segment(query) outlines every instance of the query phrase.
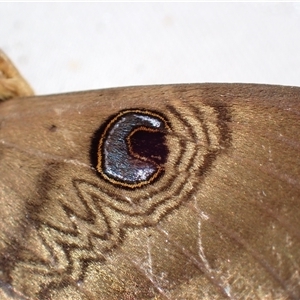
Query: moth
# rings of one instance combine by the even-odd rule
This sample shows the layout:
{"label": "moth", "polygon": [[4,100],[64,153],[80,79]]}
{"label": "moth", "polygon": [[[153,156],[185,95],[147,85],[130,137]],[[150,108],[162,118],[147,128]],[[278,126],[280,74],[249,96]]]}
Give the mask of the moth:
{"label": "moth", "polygon": [[128,300],[169,299],[262,299],[267,300],[300,299],[300,87],[247,84],[191,84],[116,88],[54,95],[34,96],[30,87],[5,56],[1,53],[0,104],[0,295],[0,299],[124,299]]}

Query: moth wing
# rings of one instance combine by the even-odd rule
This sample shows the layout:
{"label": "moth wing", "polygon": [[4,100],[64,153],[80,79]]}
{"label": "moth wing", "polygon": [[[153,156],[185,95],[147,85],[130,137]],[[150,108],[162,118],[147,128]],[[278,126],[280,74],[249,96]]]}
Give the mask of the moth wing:
{"label": "moth wing", "polygon": [[[300,107],[300,88],[231,84],[205,84],[124,88],[21,99],[16,98],[0,104],[0,152],[1,188],[0,201],[2,205],[0,231],[1,292],[9,299],[72,299],[213,299],[298,299],[300,295],[299,276],[300,250],[300,161],[299,157]],[[164,168],[166,173],[158,180],[140,188],[130,190],[117,186],[99,176],[90,159],[92,143],[95,132],[113,116],[121,111],[133,109],[160,113],[168,122],[171,130],[165,133],[169,152]]]}

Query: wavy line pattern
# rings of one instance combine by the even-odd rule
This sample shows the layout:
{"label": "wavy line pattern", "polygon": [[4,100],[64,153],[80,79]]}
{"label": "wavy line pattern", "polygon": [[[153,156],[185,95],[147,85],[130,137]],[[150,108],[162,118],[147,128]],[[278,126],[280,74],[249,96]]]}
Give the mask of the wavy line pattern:
{"label": "wavy line pattern", "polygon": [[38,255],[29,249],[22,249],[19,261],[13,265],[9,272],[11,278],[18,277],[22,274],[34,274],[34,279],[39,281],[39,290],[30,290],[25,286],[18,287],[24,294],[41,299],[48,299],[52,290],[74,285],[84,280],[86,271],[90,265],[96,263],[105,264],[106,256],[122,245],[126,239],[127,231],[131,228],[142,228],[155,226],[164,217],[180,207],[182,203],[190,200],[192,196],[201,186],[201,180],[209,171],[217,155],[230,145],[230,132],[227,125],[229,113],[224,106],[221,110],[216,107],[204,105],[201,109],[192,105],[187,105],[179,109],[169,104],[164,112],[166,119],[170,120],[171,130],[167,135],[167,142],[169,153],[164,174],[157,182],[147,185],[141,189],[132,191],[113,188],[111,184],[97,178],[93,175],[69,178],[74,198],[56,201],[49,191],[59,184],[55,179],[55,169],[60,168],[55,163],[47,170],[43,176],[46,181],[41,182],[40,189],[46,191],[45,195],[49,203],[56,202],[58,214],[60,221],[55,221],[56,216],[45,216],[44,207],[33,207],[29,208],[35,229],[28,234],[28,238],[42,250]]}

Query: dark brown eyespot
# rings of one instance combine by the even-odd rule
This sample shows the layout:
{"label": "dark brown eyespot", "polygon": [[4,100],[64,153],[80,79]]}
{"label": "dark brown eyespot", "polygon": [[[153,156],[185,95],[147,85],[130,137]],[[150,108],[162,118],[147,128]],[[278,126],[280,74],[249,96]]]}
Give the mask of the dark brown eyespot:
{"label": "dark brown eyespot", "polygon": [[137,110],[132,109],[120,112],[105,123],[96,133],[93,139],[91,153],[91,160],[99,175],[108,181],[116,185],[126,188],[134,189],[153,182],[159,178],[164,172],[164,163],[166,163],[169,151],[166,141],[166,135],[170,130],[167,120],[161,115],[151,111]]}

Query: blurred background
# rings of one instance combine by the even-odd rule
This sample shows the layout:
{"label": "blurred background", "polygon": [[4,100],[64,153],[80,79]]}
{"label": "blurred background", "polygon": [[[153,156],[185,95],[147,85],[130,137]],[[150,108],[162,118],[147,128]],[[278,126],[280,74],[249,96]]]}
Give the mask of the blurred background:
{"label": "blurred background", "polygon": [[47,94],[122,86],[181,83],[224,82],[239,82],[293,85],[300,86],[300,3],[0,3],[0,46],[14,62],[38,94]]}

